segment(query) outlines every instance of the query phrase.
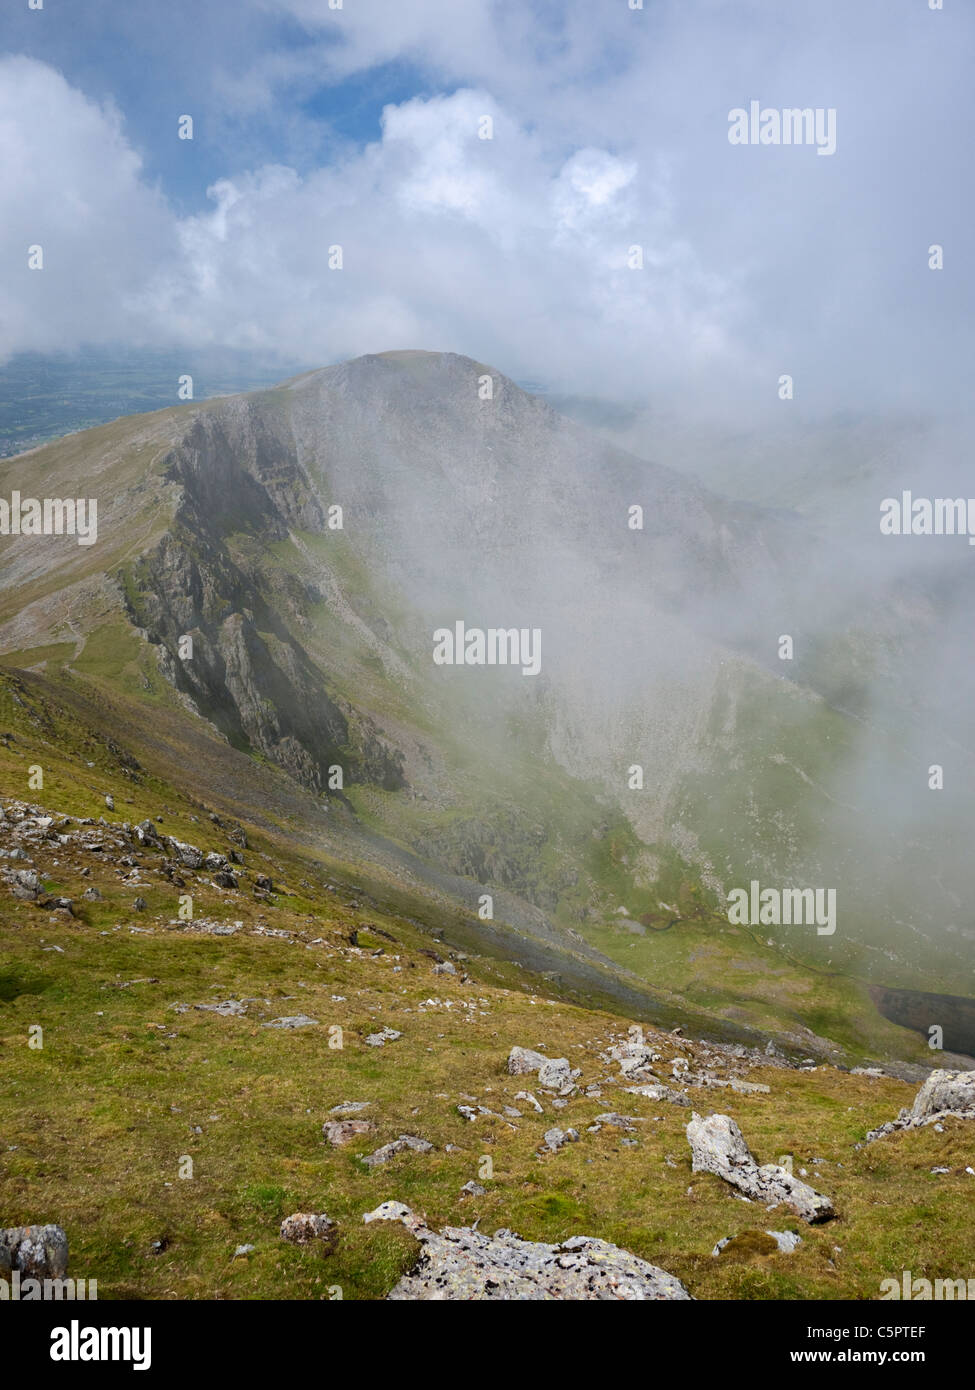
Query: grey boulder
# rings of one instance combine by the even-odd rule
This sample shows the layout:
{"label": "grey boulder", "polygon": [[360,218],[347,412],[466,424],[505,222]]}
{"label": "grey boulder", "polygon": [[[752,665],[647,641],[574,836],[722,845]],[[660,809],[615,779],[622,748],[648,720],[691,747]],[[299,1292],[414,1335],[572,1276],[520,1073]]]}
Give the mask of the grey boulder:
{"label": "grey boulder", "polygon": [[695,1112],[685,1130],[692,1152],[692,1171],[713,1173],[734,1186],[750,1199],[772,1206],[783,1203],[809,1224],[825,1221],[836,1215],[831,1201],[779,1165],[770,1164],[759,1166],[752,1155],[737,1124],[729,1115],[713,1114],[704,1119]]}

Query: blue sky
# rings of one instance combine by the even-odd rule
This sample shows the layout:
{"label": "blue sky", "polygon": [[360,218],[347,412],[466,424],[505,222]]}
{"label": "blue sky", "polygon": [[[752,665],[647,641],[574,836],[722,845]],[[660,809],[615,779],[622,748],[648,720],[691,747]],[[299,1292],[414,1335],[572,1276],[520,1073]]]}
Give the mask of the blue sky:
{"label": "blue sky", "polygon": [[[262,162],[284,161],[303,172],[329,159],[337,143],[348,141],[363,143],[380,138],[382,107],[425,91],[424,75],[412,64],[393,60],[342,79],[306,77],[297,89],[256,110],[234,109],[213,82],[215,75],[243,73],[263,55],[300,58],[310,47],[309,28],[284,9],[218,0],[169,0],[131,5],[109,0],[77,0],[66,23],[64,0],[48,0],[42,13],[10,5],[0,21],[3,51],[25,54],[56,67],[70,82],[96,101],[114,103],[124,114],[128,138],[144,159],[145,177],[161,183],[172,203],[184,212],[205,207],[207,186],[228,172]],[[194,143],[171,139],[175,114],[194,113]],[[326,46],[340,41],[327,35],[315,35]]]}
{"label": "blue sky", "polygon": [[[0,353],[83,347],[86,343],[213,346],[323,362],[360,352],[412,345],[461,351],[559,391],[633,403],[682,402],[684,408],[730,422],[777,410],[779,376],[793,375],[797,408],[812,415],[871,409],[943,410],[969,390],[973,99],[969,66],[975,11],[953,0],[936,12],[923,0],[646,0],[642,11],[617,0],[345,0],[340,12],[323,0],[186,0],[133,4],[109,0],[46,0],[42,12],[12,0],[0,19]],[[836,108],[837,152],[822,158],[811,147],[735,147],[728,142],[728,112],[757,98],[764,107]],[[44,246],[43,274],[26,271],[27,246]],[[194,141],[176,139],[177,117],[194,116]],[[944,271],[928,270],[930,244],[945,245]],[[626,262],[634,244],[645,256],[642,271]],[[333,245],[343,249],[341,272],[328,264]],[[478,138],[485,116],[493,122],[493,139]]]}

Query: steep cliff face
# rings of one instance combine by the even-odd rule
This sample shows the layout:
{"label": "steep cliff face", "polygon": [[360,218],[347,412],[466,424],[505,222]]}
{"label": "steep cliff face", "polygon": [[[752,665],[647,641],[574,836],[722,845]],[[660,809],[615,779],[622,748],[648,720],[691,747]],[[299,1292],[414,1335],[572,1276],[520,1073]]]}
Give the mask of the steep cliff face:
{"label": "steep cliff face", "polygon": [[334,768],[342,770],[342,781],[372,780],[391,790],[403,785],[402,755],[386,744],[368,720],[354,733],[342,703],[329,689],[328,677],[289,629],[287,617],[299,618],[319,595],[287,576],[271,595],[259,567],[248,563],[245,552],[231,553],[231,537],[251,537],[263,547],[287,538],[292,528],[319,531],[325,526],[322,508],[271,410],[266,415],[254,401],[235,401],[222,411],[197,417],[179,444],[163,459],[163,477],[179,487],[179,500],[170,530],[122,578],[128,613],[155,647],[161,670],[233,744],[259,752],[317,793],[335,786]]}

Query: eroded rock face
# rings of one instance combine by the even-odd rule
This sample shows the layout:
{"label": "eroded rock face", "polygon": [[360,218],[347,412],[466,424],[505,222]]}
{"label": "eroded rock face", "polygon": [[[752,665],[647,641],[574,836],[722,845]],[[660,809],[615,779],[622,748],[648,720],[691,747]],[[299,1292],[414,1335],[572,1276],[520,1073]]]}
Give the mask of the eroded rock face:
{"label": "eroded rock face", "polygon": [[806,1222],[815,1223],[830,1219],[835,1214],[831,1200],[780,1166],[773,1164],[759,1166],[752,1155],[737,1124],[729,1115],[713,1114],[705,1118],[694,1113],[686,1131],[692,1152],[692,1171],[713,1173],[730,1183],[751,1199],[769,1205],[784,1203]]}
{"label": "eroded rock face", "polygon": [[895,1131],[925,1126],[948,1116],[975,1119],[975,1071],[934,1070],[920,1088],[910,1109],[903,1108],[896,1119],[888,1122],[869,1132],[866,1137],[868,1143]]}
{"label": "eroded rock face", "polygon": [[68,1246],[66,1234],[60,1226],[51,1224],[0,1229],[0,1271],[17,1269],[24,1276],[38,1279],[51,1278],[62,1278],[66,1276],[68,1260]]}
{"label": "eroded rock face", "polygon": [[509,1231],[497,1231],[492,1238],[470,1228],[446,1227],[440,1234],[423,1227],[412,1227],[423,1248],[418,1265],[398,1282],[387,1298],[397,1301],[544,1300],[687,1300],[691,1297],[680,1282],[664,1271],[605,1241],[576,1235],[559,1246],[523,1240]]}
{"label": "eroded rock face", "polygon": [[[166,481],[178,485],[180,500],[170,529],[136,566],[124,596],[128,615],[154,646],[163,675],[233,742],[252,747],[318,793],[326,787],[329,765],[345,760],[349,776],[394,790],[404,785],[402,751],[388,744],[378,726],[363,712],[350,724],[349,707],[329,686],[316,659],[297,636],[310,605],[322,598],[320,592],[282,573],[271,579],[261,566],[226,540],[243,529],[282,542],[293,528],[322,534],[327,522],[314,482],[298,457],[293,432],[242,398],[221,411],[196,417],[162,461]],[[180,639],[185,634],[193,635],[193,661],[180,659]]]}

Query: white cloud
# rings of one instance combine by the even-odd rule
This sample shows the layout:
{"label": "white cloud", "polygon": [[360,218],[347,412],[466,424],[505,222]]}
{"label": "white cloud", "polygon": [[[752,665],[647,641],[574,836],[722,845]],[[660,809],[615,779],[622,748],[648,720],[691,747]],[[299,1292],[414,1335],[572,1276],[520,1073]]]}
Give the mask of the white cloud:
{"label": "white cloud", "polygon": [[[24,57],[0,59],[0,148],[4,160],[0,184],[0,258],[5,269],[0,281],[0,354],[19,349],[51,350],[81,341],[104,341],[116,336],[138,337],[141,332],[139,301],[149,267],[163,262],[175,251],[174,221],[162,197],[142,180],[140,159],[126,142],[117,111],[91,103],[49,66]],[[28,247],[42,247],[43,270],[28,269]]]}
{"label": "white cloud", "polygon": [[[382,139],[334,165],[305,174],[273,164],[219,180],[209,191],[212,209],[181,219],[142,178],[140,160],[125,140],[117,112],[94,105],[51,69],[30,60],[0,63],[0,132],[11,155],[0,193],[3,253],[16,272],[6,277],[2,304],[3,350],[62,347],[115,338],[146,342],[247,346],[326,363],[342,355],[406,345],[465,351],[508,371],[615,391],[639,382],[653,359],[667,373],[682,356],[725,353],[729,297],[723,282],[702,272],[690,247],[668,229],[656,178],[642,185],[638,164],[593,147],[565,153],[527,131],[485,91],[466,90],[385,108]],[[642,276],[625,269],[625,247],[652,228],[648,271]],[[44,244],[45,270],[26,270],[27,246]],[[330,247],[342,246],[344,269],[329,268]],[[478,138],[485,115],[493,121],[493,139]],[[593,382],[592,362],[605,362],[605,381]]]}
{"label": "white cloud", "polygon": [[[336,11],[323,0],[211,0],[203,44],[188,55],[183,30],[196,23],[192,0],[171,0],[176,21],[125,8],[124,32],[148,54],[146,99],[128,113],[168,177],[186,179],[155,116],[177,87],[196,112],[212,199],[203,214],[184,218],[150,187],[113,109],[97,105],[42,63],[7,59],[0,64],[0,137],[6,169],[0,188],[0,350],[112,338],[255,344],[320,360],[397,341],[463,350],[510,371],[572,391],[670,399],[679,386],[699,410],[776,411],[779,374],[795,376],[795,415],[888,403],[949,404],[967,391],[972,267],[962,251],[971,219],[966,138],[972,97],[965,57],[975,19],[963,6],[937,13],[911,0],[810,0],[784,9],[777,0],[654,0],[641,11],[591,0],[348,0]],[[743,149],[727,144],[727,111],[755,97],[770,105],[837,106],[838,153],[822,160],[801,149]],[[86,57],[78,83],[125,91],[109,58]],[[404,88],[415,97],[387,106],[377,142],[363,148],[349,132],[373,128],[379,94]],[[91,0],[86,9],[92,35],[117,22],[112,0]],[[44,243],[48,269],[27,279],[26,246]],[[936,240],[947,248],[944,275],[926,271],[926,247]],[[329,273],[326,248],[342,243],[347,269]],[[477,140],[475,121],[493,116],[494,141]],[[642,246],[644,271],[626,269],[629,245]],[[178,184],[193,208],[203,189]]]}

